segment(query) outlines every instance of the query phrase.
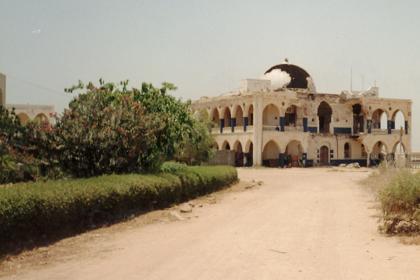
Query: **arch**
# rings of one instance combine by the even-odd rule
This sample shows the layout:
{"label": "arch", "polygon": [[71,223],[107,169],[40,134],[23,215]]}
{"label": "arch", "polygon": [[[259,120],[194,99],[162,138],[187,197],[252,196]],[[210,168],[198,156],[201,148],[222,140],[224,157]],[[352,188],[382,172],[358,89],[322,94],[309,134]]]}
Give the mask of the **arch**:
{"label": "arch", "polygon": [[379,108],[372,113],[372,128],[377,129],[385,129],[387,128],[388,116],[387,112]]}
{"label": "arch", "polygon": [[40,124],[49,123],[49,121],[47,117],[44,113],[39,113],[39,114],[35,116],[34,121]]}
{"label": "arch", "polygon": [[406,121],[404,114],[401,110],[396,110],[392,116],[393,125],[393,129],[395,129],[400,130],[400,129],[404,130],[405,128],[405,119]]}
{"label": "arch", "polygon": [[20,122],[22,125],[26,125],[29,121],[30,120],[28,115],[25,113],[20,113],[16,115],[18,116],[16,117],[18,117]]}
{"label": "arch", "polygon": [[295,105],[291,105],[286,109],[285,116],[285,126],[296,126],[297,116],[297,106]]}
{"label": "arch", "polygon": [[287,145],[285,150],[286,160],[286,164],[287,166],[296,167],[301,166],[300,161],[304,152],[303,149],[301,142],[297,140],[291,140]]}
{"label": "arch", "polygon": [[217,108],[214,108],[211,113],[211,120],[214,128],[215,127],[219,127],[220,125],[220,119],[219,112]]}
{"label": "arch", "polygon": [[243,120],[243,111],[241,106],[237,104],[235,112],[236,126],[242,126],[244,125]]}
{"label": "arch", "polygon": [[235,166],[239,167],[244,165],[244,155],[242,145],[240,141],[238,140],[234,143],[233,148],[235,152]]}
{"label": "arch", "polygon": [[406,148],[403,142],[401,141],[397,141],[394,145],[393,150],[394,164],[398,167],[402,167],[406,166],[406,158],[407,160]]}
{"label": "arch", "polygon": [[395,154],[406,154],[406,148],[403,142],[402,141],[398,141],[394,144],[392,152]]}
{"label": "arch", "polygon": [[367,157],[367,153],[366,148],[364,144],[361,144],[361,157],[362,159],[366,159]]}
{"label": "arch", "polygon": [[328,146],[326,145],[322,145],[319,150],[319,163],[321,166],[325,166],[329,165],[330,161],[330,150]]}
{"label": "arch", "polygon": [[330,127],[332,116],[332,109],[328,103],[324,101],[322,101],[318,107],[318,111],[319,127],[319,132],[322,133],[329,133],[330,131]]}
{"label": "arch", "polygon": [[279,123],[278,119],[280,115],[279,110],[277,106],[273,104],[266,105],[263,111],[263,125],[270,126],[274,126],[278,127]]}
{"label": "arch", "polygon": [[371,165],[377,165],[381,162],[386,159],[388,153],[388,149],[386,145],[386,144],[381,141],[377,141],[372,147],[371,157],[370,161]]}
{"label": "arch", "polygon": [[357,134],[361,132],[364,132],[365,115],[364,114],[363,109],[361,104],[357,103],[352,106],[353,118],[353,134]]}
{"label": "arch", "polygon": [[219,150],[219,144],[215,141],[214,141],[212,146],[214,150],[215,149],[216,151]]}
{"label": "arch", "polygon": [[231,149],[230,146],[229,142],[226,140],[225,140],[222,145],[221,148],[221,150],[230,150]]}
{"label": "arch", "polygon": [[348,142],[347,141],[344,145],[344,159],[350,159],[351,157],[351,144]]}
{"label": "arch", "polygon": [[271,167],[275,167],[279,166],[279,157],[280,151],[279,147],[275,141],[271,140],[265,144],[263,151],[262,157],[263,161],[263,165]]}
{"label": "arch", "polygon": [[253,104],[251,104],[248,109],[247,113],[248,121],[248,125],[253,126],[254,120],[254,108]]}
{"label": "arch", "polygon": [[224,120],[224,126],[227,127],[231,127],[231,112],[229,108],[230,107],[226,107],[224,110],[223,118]]}
{"label": "arch", "polygon": [[245,166],[252,166],[253,164],[253,142],[250,140],[249,139],[245,145],[245,156],[244,154],[245,160]]}

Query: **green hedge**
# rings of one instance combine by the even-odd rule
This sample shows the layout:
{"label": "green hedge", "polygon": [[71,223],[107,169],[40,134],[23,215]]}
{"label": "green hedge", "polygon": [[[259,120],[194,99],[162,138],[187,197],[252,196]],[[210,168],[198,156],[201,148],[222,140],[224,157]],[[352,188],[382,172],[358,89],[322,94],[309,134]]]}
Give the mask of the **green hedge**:
{"label": "green hedge", "polygon": [[57,235],[61,236],[85,230],[90,227],[121,218],[134,211],[145,211],[156,208],[160,208],[220,189],[237,180],[237,173],[234,168],[225,166],[210,166],[206,167],[188,167],[172,174],[166,173],[151,175],[130,174],[126,175],[108,175],[85,179],[77,179],[18,184],[10,186],[0,187],[0,247],[12,247],[7,245],[11,245],[50,238]]}

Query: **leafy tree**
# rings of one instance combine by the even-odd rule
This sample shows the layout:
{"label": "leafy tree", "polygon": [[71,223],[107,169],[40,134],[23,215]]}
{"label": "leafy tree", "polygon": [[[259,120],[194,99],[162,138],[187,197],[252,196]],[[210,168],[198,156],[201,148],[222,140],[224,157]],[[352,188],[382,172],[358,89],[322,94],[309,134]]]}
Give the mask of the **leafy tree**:
{"label": "leafy tree", "polygon": [[21,125],[19,119],[13,110],[10,111],[0,105],[0,184],[34,179],[38,174],[37,162],[30,152],[27,140],[27,129]]}
{"label": "leafy tree", "polygon": [[[77,177],[93,176],[106,173],[115,173],[148,171],[157,169],[164,158],[164,153],[160,150],[156,140],[162,132],[162,124],[156,114],[147,114],[141,104],[135,100],[132,92],[126,90],[124,83],[122,88],[116,87],[112,84],[106,84],[101,81],[101,85],[97,87],[90,83],[86,88],[86,92],[79,95],[69,104],[69,109],[65,111],[62,117],[58,119],[54,128],[58,143],[59,162],[64,171],[68,172]],[[71,92],[84,86],[80,83],[77,87],[67,90]]]}

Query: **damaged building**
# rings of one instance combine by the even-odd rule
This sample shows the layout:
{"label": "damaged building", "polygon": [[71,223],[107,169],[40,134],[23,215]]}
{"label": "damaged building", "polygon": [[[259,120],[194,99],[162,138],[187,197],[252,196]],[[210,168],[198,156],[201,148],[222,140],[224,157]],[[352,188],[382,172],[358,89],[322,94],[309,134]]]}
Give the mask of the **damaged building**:
{"label": "damaged building", "polygon": [[214,162],[241,166],[318,166],[346,164],[356,162],[363,166],[377,165],[384,160],[391,160],[398,157],[405,158],[411,151],[411,100],[383,98],[379,96],[379,90],[376,86],[361,92],[346,91],[336,94],[317,92],[313,79],[304,69],[296,65],[287,62],[268,68],[262,79],[247,79],[243,81],[239,90],[216,97],[203,97],[193,103],[193,110],[198,111],[206,111],[213,124],[212,132],[217,150]]}

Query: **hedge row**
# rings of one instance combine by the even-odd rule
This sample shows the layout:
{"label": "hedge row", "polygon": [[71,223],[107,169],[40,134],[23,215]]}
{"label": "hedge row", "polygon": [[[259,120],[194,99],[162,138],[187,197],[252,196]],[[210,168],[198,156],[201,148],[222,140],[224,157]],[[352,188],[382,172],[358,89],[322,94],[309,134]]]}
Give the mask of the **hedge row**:
{"label": "hedge row", "polygon": [[82,231],[94,225],[99,225],[122,217],[134,211],[146,211],[156,208],[160,208],[220,189],[237,180],[237,173],[234,168],[225,166],[211,166],[207,167],[188,167],[173,174],[163,173],[152,175],[129,174],[125,175],[108,175],[85,179],[77,179],[18,184],[0,188],[0,249],[14,245],[28,242],[28,240],[37,241]]}

